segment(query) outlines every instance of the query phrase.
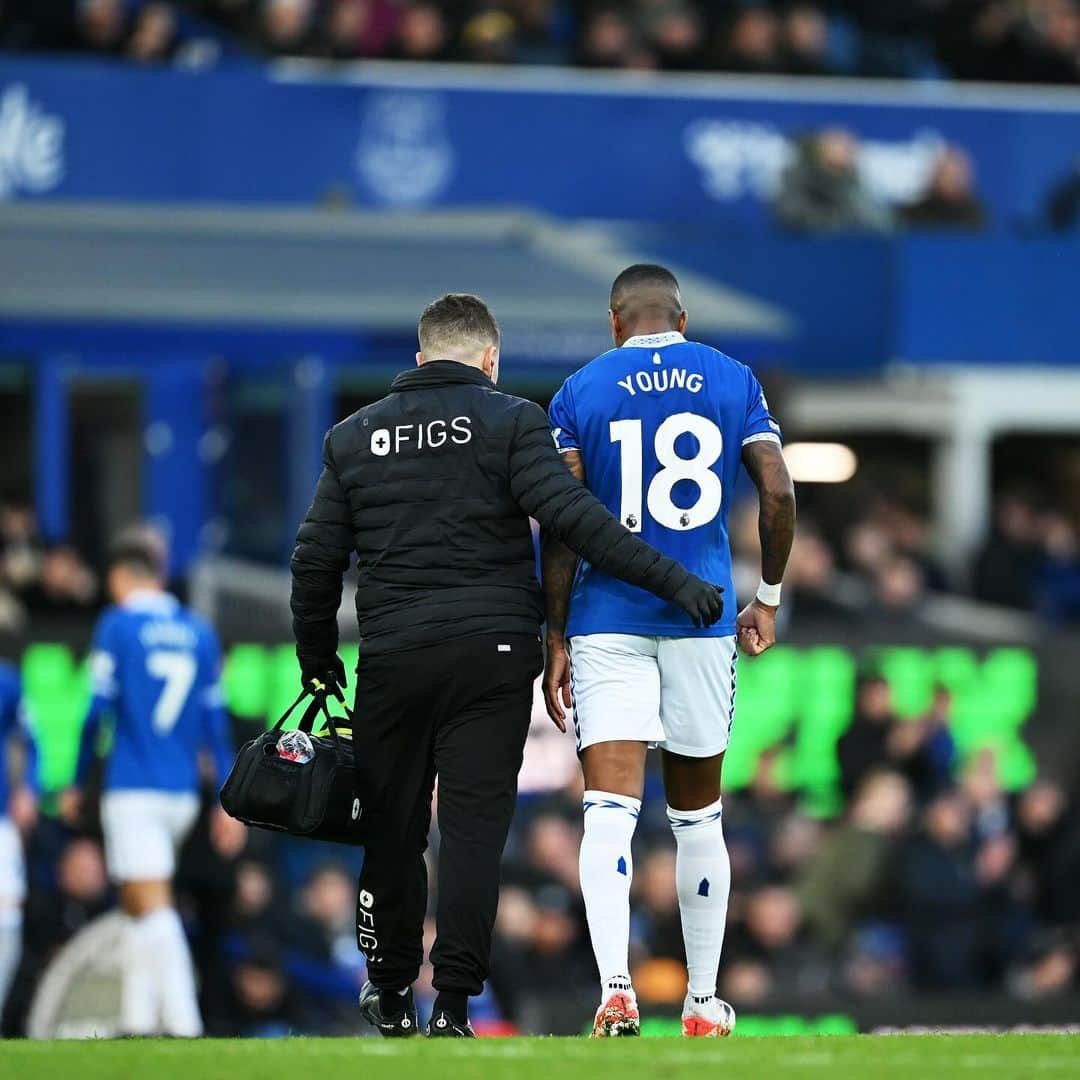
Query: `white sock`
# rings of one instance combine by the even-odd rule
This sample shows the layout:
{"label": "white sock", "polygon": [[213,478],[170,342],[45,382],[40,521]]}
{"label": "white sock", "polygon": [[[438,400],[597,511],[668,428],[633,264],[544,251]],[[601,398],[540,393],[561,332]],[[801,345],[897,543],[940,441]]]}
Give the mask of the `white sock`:
{"label": "white sock", "polygon": [[157,912],[142,916],[128,916],[123,945],[121,1010],[122,1030],[127,1035],[147,1035],[160,1034],[160,1005],[156,974],[158,944],[152,920]]}
{"label": "white sock", "polygon": [[162,947],[159,973],[163,1027],[164,1033],[172,1036],[193,1038],[203,1034],[203,1025],[198,1006],[196,985],[192,959],[181,919],[175,909],[168,907],[155,912],[162,922]]}
{"label": "white sock", "polygon": [[204,1030],[198,1008],[192,961],[179,915],[172,907],[162,907],[142,916],[130,919],[127,954],[125,958],[122,1005],[123,1027],[129,1034],[164,1034],[180,1037],[198,1037]]}
{"label": "white sock", "polygon": [[715,996],[719,963],[724,938],[731,881],[730,863],[723,835],[722,820],[722,800],[695,811],[677,811],[668,806],[668,816],[677,844],[676,878],[689,977],[689,993],[694,999],[710,1000]]}
{"label": "white sock", "polygon": [[602,1000],[614,992],[632,992],[629,976],[630,889],[633,870],[631,844],[641,807],[640,800],[601,791],[589,790],[584,793],[584,834],[580,854],[580,877],[592,944],[602,984]]}
{"label": "white sock", "polygon": [[2,1016],[5,1003],[19,965],[22,948],[22,929],[21,910],[16,907],[0,910],[0,1016]]}

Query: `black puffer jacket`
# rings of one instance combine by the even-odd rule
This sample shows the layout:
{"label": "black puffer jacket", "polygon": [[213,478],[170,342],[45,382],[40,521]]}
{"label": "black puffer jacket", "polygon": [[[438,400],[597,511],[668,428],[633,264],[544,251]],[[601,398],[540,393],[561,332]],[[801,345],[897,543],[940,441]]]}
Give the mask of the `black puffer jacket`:
{"label": "black puffer jacket", "polygon": [[324,468],[292,558],[292,608],[298,655],[318,662],[335,654],[343,572],[354,549],[358,558],[357,617],[366,652],[402,650],[452,638],[494,633],[538,633],[544,616],[529,520],[530,515],[598,568],[671,600],[691,577],[683,567],[632,535],[568,472],[555,449],[544,411],[533,402],[500,393],[480,370],[451,361],[435,361],[396,377],[389,394],[330,429],[324,444]]}

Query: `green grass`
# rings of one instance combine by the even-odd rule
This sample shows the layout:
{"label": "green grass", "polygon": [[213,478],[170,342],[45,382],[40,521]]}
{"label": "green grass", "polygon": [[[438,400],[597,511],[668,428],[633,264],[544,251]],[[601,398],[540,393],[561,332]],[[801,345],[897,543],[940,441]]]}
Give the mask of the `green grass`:
{"label": "green grass", "polygon": [[869,1037],[865,1036],[802,1037],[688,1041],[669,1039],[591,1041],[584,1039],[490,1039],[473,1042],[383,1041],[372,1039],[294,1039],[270,1042],[209,1040],[194,1042],[143,1040],[50,1043],[0,1042],[0,1076],[24,1080],[306,1080],[340,1077],[349,1080],[410,1080],[414,1077],[431,1077],[435,1080],[585,1080],[690,1077],[700,1080],[772,1080],[776,1078],[859,1078],[914,1078],[926,1080],[1080,1076],[1080,1041],[1071,1036],[1019,1035]]}

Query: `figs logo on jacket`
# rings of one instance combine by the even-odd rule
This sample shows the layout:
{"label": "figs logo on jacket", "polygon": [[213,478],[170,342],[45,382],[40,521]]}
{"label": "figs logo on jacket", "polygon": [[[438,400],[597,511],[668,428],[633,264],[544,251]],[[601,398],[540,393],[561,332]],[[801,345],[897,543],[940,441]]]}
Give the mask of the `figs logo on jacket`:
{"label": "figs logo on jacket", "polygon": [[64,147],[65,125],[61,117],[48,113],[32,99],[26,85],[15,83],[0,89],[0,200],[13,199],[22,193],[40,194],[58,187],[64,175]]}
{"label": "figs logo on jacket", "polygon": [[370,447],[372,454],[378,457],[401,453],[406,450],[436,450],[448,445],[457,446],[467,445],[473,439],[472,420],[467,416],[458,416],[451,420],[437,419],[425,423],[397,425],[393,428],[380,428],[372,433]]}

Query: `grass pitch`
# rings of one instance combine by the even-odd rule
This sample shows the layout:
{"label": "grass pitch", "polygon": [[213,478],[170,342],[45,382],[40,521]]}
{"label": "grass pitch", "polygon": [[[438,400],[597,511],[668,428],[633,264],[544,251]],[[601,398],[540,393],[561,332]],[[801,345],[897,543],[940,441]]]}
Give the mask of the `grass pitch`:
{"label": "grass pitch", "polygon": [[1024,1078],[1080,1076],[1080,1036],[982,1035],[978,1036],[828,1036],[686,1041],[673,1039],[605,1040],[546,1038],[490,1039],[471,1041],[384,1041],[375,1039],[203,1040],[192,1042],[157,1040],[91,1041],[58,1043],[0,1042],[0,1076],[23,1080],[321,1080],[336,1077],[352,1080],[410,1080],[414,1077],[431,1077],[435,1080],[601,1080],[610,1076],[625,1080],[715,1076],[724,1080],[768,1080],[783,1078],[878,1080],[882,1078]]}

